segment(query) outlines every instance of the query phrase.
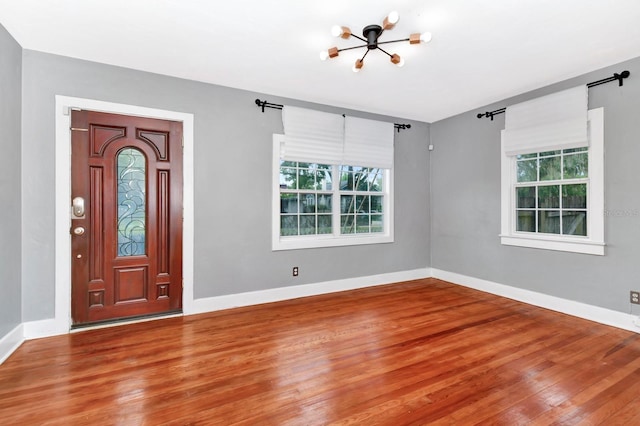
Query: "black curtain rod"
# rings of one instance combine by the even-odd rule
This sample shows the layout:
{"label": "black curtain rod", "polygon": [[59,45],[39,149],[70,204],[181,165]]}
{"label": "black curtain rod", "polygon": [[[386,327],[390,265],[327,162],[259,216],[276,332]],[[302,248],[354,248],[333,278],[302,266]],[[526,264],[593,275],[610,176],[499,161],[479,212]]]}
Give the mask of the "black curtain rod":
{"label": "black curtain rod", "polygon": [[[265,112],[265,108],[270,108],[275,109],[282,110],[283,106],[284,105],[278,104],[270,103],[265,100],[266,101],[261,101],[260,99],[256,99],[255,104],[260,107],[261,107],[263,113]],[[411,128],[411,124],[404,124],[394,123],[394,127],[397,131],[399,134],[400,130],[410,129]]]}
{"label": "black curtain rod", "polygon": [[[623,86],[623,79],[630,77],[630,73],[627,69],[621,73],[614,73],[613,76],[596,81],[587,84],[587,87],[590,88],[596,86],[614,81],[618,81],[618,86]],[[494,116],[504,113],[506,110],[506,108],[501,108],[496,110],[477,114],[477,118],[489,117],[493,121]]]}

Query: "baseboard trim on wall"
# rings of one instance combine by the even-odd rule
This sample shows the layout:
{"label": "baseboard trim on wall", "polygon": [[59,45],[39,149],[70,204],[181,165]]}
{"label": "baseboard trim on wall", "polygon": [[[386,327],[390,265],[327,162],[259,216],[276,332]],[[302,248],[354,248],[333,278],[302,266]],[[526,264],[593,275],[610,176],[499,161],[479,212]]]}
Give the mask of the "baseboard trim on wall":
{"label": "baseboard trim on wall", "polygon": [[39,338],[56,336],[57,335],[66,334],[70,332],[69,324],[55,319],[44,319],[46,320],[31,321],[23,323],[24,329],[24,339],[29,340]]}
{"label": "baseboard trim on wall", "polygon": [[432,275],[430,268],[423,268],[414,270],[397,272],[346,279],[278,288],[199,299],[195,299],[191,310],[184,314],[197,314],[233,308],[280,301],[355,289],[404,281],[427,278]]}
{"label": "baseboard trim on wall", "polygon": [[24,337],[23,324],[19,324],[10,332],[0,339],[0,365],[24,342]]}
{"label": "baseboard trim on wall", "polygon": [[640,333],[640,323],[637,316],[562,298],[485,280],[433,268],[432,273],[433,278],[438,278],[456,284],[537,306],[599,323],[638,333]]}

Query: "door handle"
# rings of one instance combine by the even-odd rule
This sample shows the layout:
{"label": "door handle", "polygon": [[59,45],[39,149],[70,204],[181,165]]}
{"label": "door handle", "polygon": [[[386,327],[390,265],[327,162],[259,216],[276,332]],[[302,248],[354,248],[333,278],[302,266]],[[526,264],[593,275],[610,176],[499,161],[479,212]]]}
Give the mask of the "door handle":
{"label": "door handle", "polygon": [[75,197],[72,201],[72,213],[75,218],[80,218],[84,217],[85,213],[85,202],[83,198],[81,197]]}

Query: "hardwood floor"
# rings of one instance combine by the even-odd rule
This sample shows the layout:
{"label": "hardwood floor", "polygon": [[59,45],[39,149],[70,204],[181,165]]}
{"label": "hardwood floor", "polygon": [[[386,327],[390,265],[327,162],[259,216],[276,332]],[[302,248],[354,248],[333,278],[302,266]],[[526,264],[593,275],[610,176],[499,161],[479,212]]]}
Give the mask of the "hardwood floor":
{"label": "hardwood floor", "polygon": [[192,316],[171,318],[25,342],[0,368],[0,425],[156,425],[160,424],[245,425],[311,425],[334,424],[365,425],[484,424],[517,425],[575,424],[640,425],[640,335],[523,304],[432,279],[428,279]]}

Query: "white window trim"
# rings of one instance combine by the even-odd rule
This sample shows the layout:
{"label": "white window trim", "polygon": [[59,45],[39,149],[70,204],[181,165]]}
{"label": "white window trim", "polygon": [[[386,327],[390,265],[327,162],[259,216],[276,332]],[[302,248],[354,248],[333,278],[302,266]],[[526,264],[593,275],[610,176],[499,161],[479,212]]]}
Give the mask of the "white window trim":
{"label": "white window trim", "polygon": [[516,156],[506,156],[503,142],[501,148],[501,244],[506,245],[598,255],[604,255],[604,122],[604,108],[598,108],[588,111],[589,137],[590,141],[588,155],[589,179],[589,186],[587,201],[587,228],[589,236],[585,237],[561,236],[556,236],[545,234],[534,234],[515,231],[515,195],[514,186],[516,169],[515,165]]}
{"label": "white window trim", "polygon": [[383,192],[384,198],[384,228],[385,232],[376,234],[339,235],[339,227],[340,205],[339,200],[333,200],[333,213],[334,233],[325,235],[280,237],[280,161],[281,145],[284,141],[284,135],[274,133],[273,138],[272,169],[272,251],[330,247],[388,243],[394,242],[393,224],[393,169],[386,169],[384,173],[384,188]]}

